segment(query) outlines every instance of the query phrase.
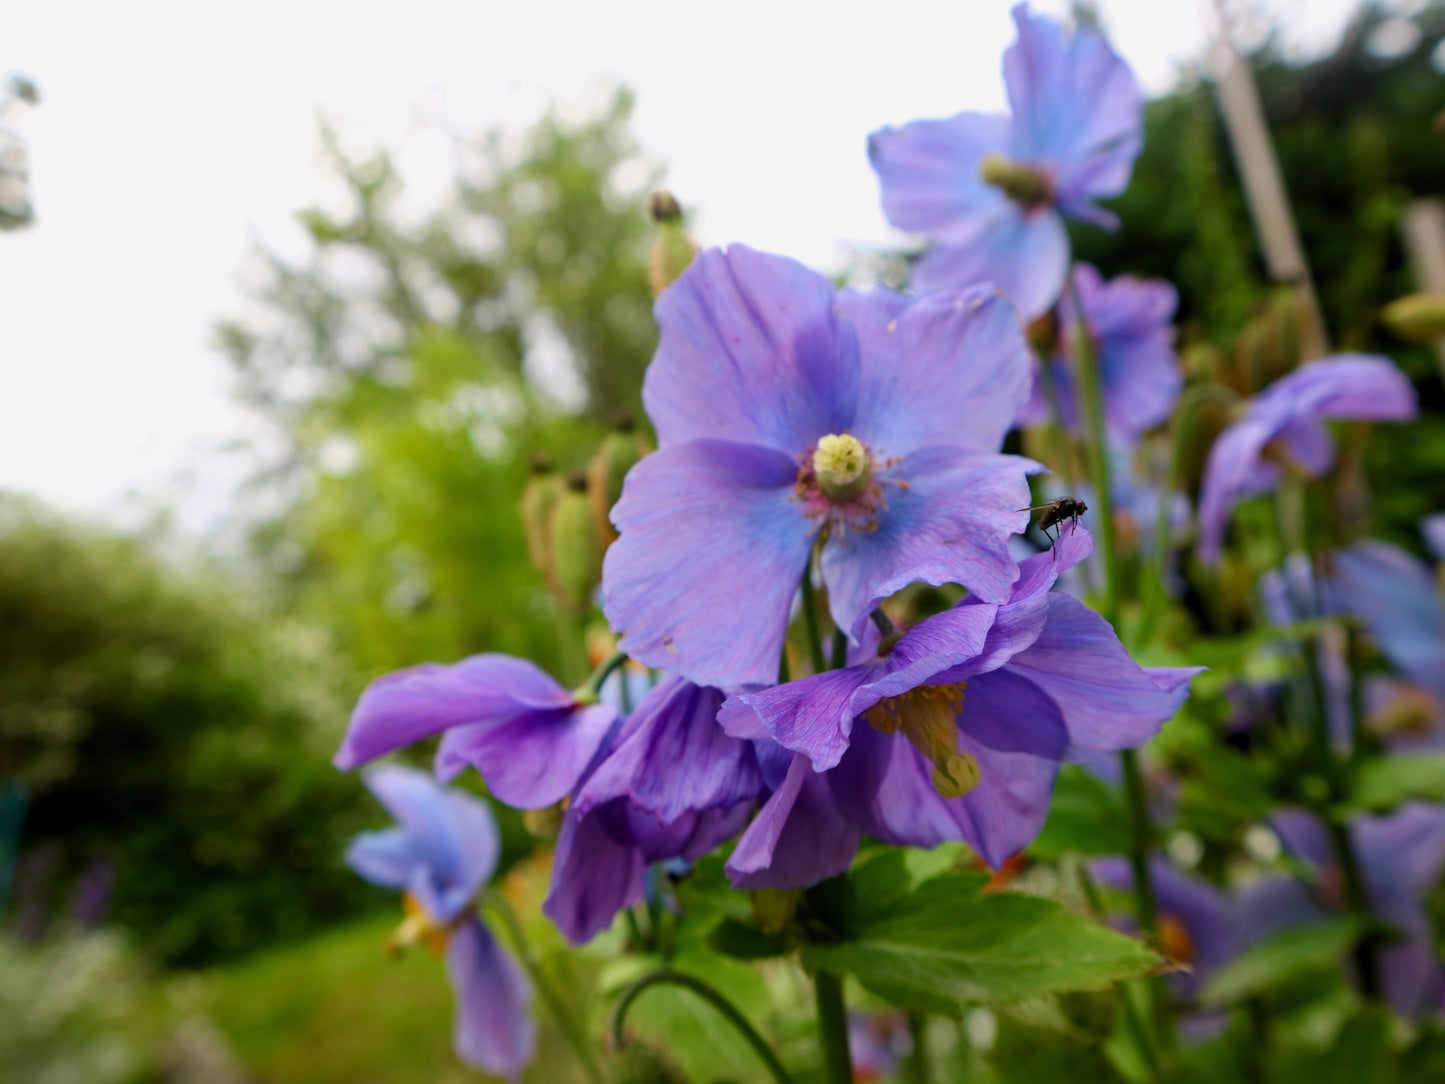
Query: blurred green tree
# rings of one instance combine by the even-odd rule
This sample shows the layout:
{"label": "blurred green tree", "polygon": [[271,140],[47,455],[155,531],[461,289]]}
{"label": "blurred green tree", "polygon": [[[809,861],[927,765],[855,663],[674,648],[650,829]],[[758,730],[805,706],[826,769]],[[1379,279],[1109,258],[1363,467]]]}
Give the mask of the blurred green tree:
{"label": "blurred green tree", "polygon": [[314,208],[299,215],[312,243],[309,259],[297,263],[264,251],[253,316],[221,326],[220,341],[236,368],[243,397],[274,422],[285,451],[267,482],[283,495],[282,510],[255,533],[256,543],[296,608],[326,624],[366,675],[426,659],[449,660],[481,650],[507,651],[558,665],[557,613],[527,558],[518,510],[530,455],[545,451],[564,469],[580,468],[617,414],[639,412],[641,376],[656,341],[646,269],[650,228],[642,203],[655,171],[641,159],[628,129],[633,98],[619,89],[601,115],[573,123],[548,114],[520,140],[497,131],[458,146],[461,165],[450,194],[418,224],[407,225],[398,204],[402,180],[385,152],[359,160],[344,154],[334,133],[323,131],[323,146],[351,205],[340,217]]}
{"label": "blurred green tree", "polygon": [[16,915],[55,916],[71,906],[97,921],[105,901],[70,897],[106,891],[104,882],[85,885],[86,868],[114,868],[113,919],[133,933],[140,947],[169,962],[192,963],[312,930],[375,901],[340,861],[351,833],[371,819],[355,784],[326,763],[344,719],[343,678],[349,671],[317,636],[291,623],[277,623],[208,574],[184,574],[164,565],[146,542],[71,523],[18,498],[0,500],[0,780],[23,780],[33,795],[25,825],[26,853],[52,856],[52,876],[17,885]]}

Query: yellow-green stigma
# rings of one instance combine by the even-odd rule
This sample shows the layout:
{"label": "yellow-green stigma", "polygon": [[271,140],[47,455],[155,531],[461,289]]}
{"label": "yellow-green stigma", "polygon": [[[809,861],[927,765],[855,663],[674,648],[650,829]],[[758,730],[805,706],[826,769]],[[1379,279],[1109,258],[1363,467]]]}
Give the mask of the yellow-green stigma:
{"label": "yellow-green stigma", "polygon": [[871,461],[865,446],[849,433],[826,435],[819,439],[812,461],[814,475],[821,492],[834,502],[845,503],[858,499],[866,491],[871,475]]}
{"label": "yellow-green stigma", "polygon": [[981,180],[1000,189],[1013,200],[1027,208],[1048,202],[1050,198],[1047,182],[1041,173],[1034,168],[1011,160],[995,151],[982,158],[979,167],[979,176]]}
{"label": "yellow-green stigma", "polygon": [[958,798],[970,792],[980,781],[980,766],[974,757],[958,749],[958,716],[962,710],[966,682],[946,685],[917,687],[902,694],[884,699],[867,711],[864,716],[868,723],[884,733],[901,733],[934,765],[930,780],[943,798]]}

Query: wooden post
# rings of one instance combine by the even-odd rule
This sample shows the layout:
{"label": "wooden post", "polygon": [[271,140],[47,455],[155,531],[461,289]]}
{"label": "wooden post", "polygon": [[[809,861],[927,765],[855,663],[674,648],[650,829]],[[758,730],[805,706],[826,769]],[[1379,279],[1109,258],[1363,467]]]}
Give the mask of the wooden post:
{"label": "wooden post", "polygon": [[1303,358],[1309,359],[1329,353],[1328,337],[1274,148],[1271,141],[1253,75],[1247,60],[1238,56],[1231,44],[1222,0],[1214,0],[1217,30],[1213,51],[1216,94],[1269,277],[1275,282],[1292,284],[1298,292],[1301,312],[1300,345]]}

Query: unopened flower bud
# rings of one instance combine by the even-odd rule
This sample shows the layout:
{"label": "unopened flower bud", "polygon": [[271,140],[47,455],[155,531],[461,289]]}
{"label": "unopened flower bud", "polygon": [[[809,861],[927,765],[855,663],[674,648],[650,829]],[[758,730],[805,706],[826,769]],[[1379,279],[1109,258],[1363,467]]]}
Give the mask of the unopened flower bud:
{"label": "unopened flower bud", "polygon": [[553,571],[553,579],[559,603],[570,612],[580,615],[586,612],[591,604],[592,593],[599,577],[601,552],[587,487],[586,476],[578,473],[569,478],[566,489],[557,499],[550,518],[548,537]]}
{"label": "unopened flower bud", "polygon": [[813,454],[812,465],[819,489],[831,500],[841,503],[853,501],[866,491],[871,475],[871,461],[866,449],[861,442],[850,434],[845,433],[840,435],[831,434],[821,437]]}
{"label": "unopened flower bud", "polygon": [[1389,328],[1404,339],[1420,342],[1430,342],[1445,336],[1445,292],[1422,292],[1401,298],[1387,305],[1382,312],[1382,319]]}
{"label": "unopened flower bud", "polygon": [[687,269],[696,254],[696,246],[684,227],[681,207],[669,192],[660,191],[653,194],[649,202],[649,212],[658,225],[649,260],[649,277],[654,297],[659,295]]}
{"label": "unopened flower bud", "polygon": [[1033,167],[1012,161],[997,152],[992,152],[984,157],[979,166],[979,176],[985,183],[995,186],[1016,202],[1026,207],[1036,206],[1049,202],[1051,198],[1048,182],[1040,171]]}
{"label": "unopened flower bud", "polygon": [[618,536],[609,519],[610,510],[620,497],[625,476],[638,461],[651,450],[646,440],[636,431],[631,415],[618,419],[617,428],[604,439],[588,465],[588,489],[601,546],[603,553]]}
{"label": "unopened flower bud", "polygon": [[554,473],[550,459],[542,454],[533,458],[530,465],[531,474],[521,500],[521,515],[529,558],[533,564],[549,583],[553,580],[550,539],[550,521],[552,512],[562,491],[561,479]]}

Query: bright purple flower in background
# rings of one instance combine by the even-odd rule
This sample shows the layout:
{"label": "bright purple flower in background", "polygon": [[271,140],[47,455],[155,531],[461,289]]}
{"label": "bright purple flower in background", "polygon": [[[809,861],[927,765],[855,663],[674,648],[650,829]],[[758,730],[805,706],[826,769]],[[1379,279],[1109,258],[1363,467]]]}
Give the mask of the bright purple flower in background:
{"label": "bright purple flower in background", "polygon": [[1006,544],[1027,522],[1029,459],[995,454],[1029,388],[1028,356],[1013,308],[987,287],[915,300],[886,290],[837,292],[829,280],[791,260],[735,246],[704,251],[656,303],[661,342],[645,379],[643,395],[660,447],[631,470],[612,516],[621,536],[606,553],[603,608],[629,656],[703,684],[727,688],[774,682],[791,605],[815,542],[822,535],[821,565],[835,623],[855,636],[877,602],[913,582],[960,582],[985,601],[1005,600],[1018,571]]}
{"label": "bright purple flower in background", "polygon": [[1285,476],[1283,462],[1310,478],[1323,474],[1334,463],[1335,445],[1325,421],[1331,419],[1408,421],[1416,416],[1415,389],[1394,363],[1383,357],[1349,354],[1309,362],[1277,380],[1249,402],[1242,418],[1224,430],[1214,443],[1206,465],[1200,499],[1198,556],[1209,565],[1218,562],[1230,513],[1237,502],[1273,490]]}
{"label": "bright purple flower in background", "polygon": [[459,999],[454,1028],[454,1047],[462,1061],[488,1072],[515,1077],[534,1055],[536,1027],[528,1013],[531,991],[524,974],[476,916],[475,898],[495,870],[500,848],[498,833],[488,805],[475,797],[439,786],[426,772],[395,765],[381,765],[364,773],[365,783],[399,823],[392,829],[360,833],[347,849],[346,861],[361,877],[375,884],[405,891],[409,914],[393,941],[399,948],[419,941],[444,952],[449,977]]}
{"label": "bright purple flower in background", "polygon": [[1056,20],[1031,15],[1023,3],[1012,10],[1019,38],[1004,54],[1003,70],[1011,111],[1009,116],[965,112],[945,120],[928,120],[880,130],[869,136],[869,157],[881,183],[884,214],[895,227],[926,235],[935,245],[913,268],[912,285],[922,294],[991,280],[1030,319],[1045,313],[1062,291],[1071,253],[1062,215],[1112,228],[1118,220],[1091,201],[1122,194],[1143,141],[1141,94],[1132,72],[1096,31],[1081,26],[1070,36]]}
{"label": "bright purple flower in background", "polygon": [[341,747],[332,762],[339,768],[348,770],[427,737],[445,732],[435,760],[437,773],[444,780],[453,778],[469,764],[478,769],[493,796],[516,808],[539,808],[559,801],[574,789],[617,717],[615,710],[604,705],[584,703],[529,661],[500,654],[482,654],[451,665],[424,664],[400,670],[373,681],[359,699]]}
{"label": "bright purple flower in background", "polygon": [[[1418,802],[1408,804],[1386,817],[1359,815],[1350,822],[1349,830],[1372,915],[1398,930],[1402,940],[1377,947],[1382,989],[1388,1003],[1403,1015],[1414,1016],[1427,1009],[1440,1010],[1445,974],[1435,949],[1434,932],[1423,898],[1436,886],[1445,867],[1445,806]],[[1273,826],[1290,852],[1314,872],[1313,891],[1291,876],[1270,876],[1242,888],[1239,899],[1242,937],[1249,943],[1347,909],[1344,881],[1328,832],[1316,816],[1301,810],[1287,810],[1272,817]]]}
{"label": "bright purple flower in background", "polygon": [[1071,596],[1050,590],[1059,574],[1093,551],[1088,532],[1076,526],[1066,530],[1056,550],[1024,560],[1010,600],[996,606],[971,595],[952,608],[918,623],[876,658],[860,650],[855,665],[728,699],[718,718],[726,730],[742,738],[770,738],[784,748],[759,751],[771,796],[743,835],[728,864],[733,883],[741,887],[800,887],[846,870],[863,833],[897,845],[930,847],[946,840],[965,840],[995,869],[1030,842],[1042,827],[1060,761],[1136,746],[1154,734],[1185,699],[1194,669],[1140,668],[1123,648],[1110,624]]}
{"label": "bright purple flower in background", "polygon": [[[1210,976],[1243,949],[1231,900],[1225,892],[1204,879],[1179,871],[1166,859],[1155,854],[1150,861],[1150,873],[1157,909],[1157,935],[1161,947],[1170,958],[1189,967],[1189,971],[1172,974],[1171,982],[1180,998],[1193,999]],[[1101,883],[1130,892],[1134,887],[1133,869],[1127,858],[1111,857],[1091,861],[1090,870]],[[1117,918],[1124,929],[1137,930],[1137,923],[1127,916]]]}
{"label": "bright purple flower in background", "polygon": [[[1132,445],[1141,433],[1167,420],[1182,388],[1182,372],[1174,347],[1173,317],[1178,303],[1178,292],[1167,282],[1124,275],[1105,283],[1097,270],[1088,264],[1076,264],[1072,274],[1099,369],[1107,435],[1113,444]],[[1083,432],[1074,368],[1078,358],[1078,309],[1067,293],[1059,301],[1059,354],[1047,361],[1064,426],[1074,433]],[[1019,415],[1018,423],[1026,425],[1050,421],[1050,406],[1042,380],[1036,378],[1032,396]]]}
{"label": "bright purple flower in background", "polygon": [[1425,538],[1427,545],[1437,560],[1445,560],[1445,514],[1437,514],[1425,518],[1421,524],[1421,531]]}
{"label": "bright purple flower in background", "polygon": [[665,677],[647,696],[608,743],[593,770],[571,800],[556,847],[551,888],[543,909],[569,939],[579,944],[609,927],[617,911],[643,899],[648,865],[668,859],[696,860],[739,832],[763,791],[763,781],[753,744],[727,736],[715,720],[725,697],[715,689],[696,686],[678,677]]}

